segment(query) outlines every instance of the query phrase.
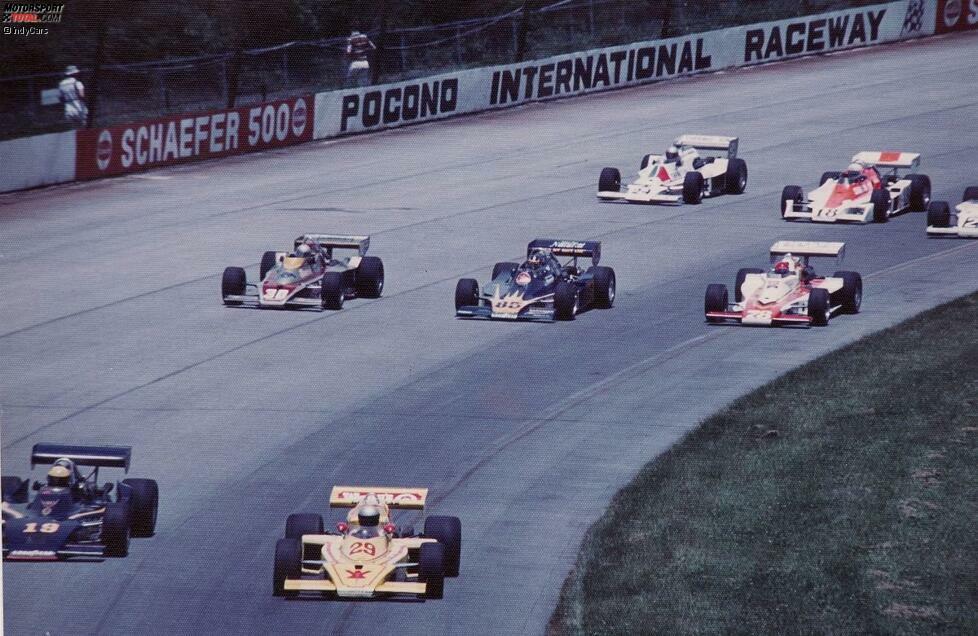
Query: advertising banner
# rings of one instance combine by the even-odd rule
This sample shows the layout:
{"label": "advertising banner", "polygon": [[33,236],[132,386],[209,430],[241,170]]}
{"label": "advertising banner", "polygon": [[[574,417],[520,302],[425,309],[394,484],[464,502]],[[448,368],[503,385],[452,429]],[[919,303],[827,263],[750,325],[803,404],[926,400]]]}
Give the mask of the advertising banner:
{"label": "advertising banner", "polygon": [[935,32],[940,33],[978,29],[978,0],[937,0]]}

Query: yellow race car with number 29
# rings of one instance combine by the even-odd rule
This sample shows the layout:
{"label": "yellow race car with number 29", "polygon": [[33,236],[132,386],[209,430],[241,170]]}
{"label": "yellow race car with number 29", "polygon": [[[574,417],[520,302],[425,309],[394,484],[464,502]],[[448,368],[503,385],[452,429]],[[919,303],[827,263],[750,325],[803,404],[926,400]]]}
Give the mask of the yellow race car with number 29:
{"label": "yellow race car with number 29", "polygon": [[391,515],[391,510],[402,509],[423,510],[428,492],[427,488],[403,488],[334,486],[330,496],[330,507],[350,508],[345,520],[336,523],[335,531],[326,531],[320,514],[300,513],[288,515],[284,537],[276,543],[273,580],[275,596],[294,596],[302,592],[312,592],[344,598],[365,598],[396,595],[412,595],[422,598],[441,599],[443,595],[445,577],[456,577],[459,572],[461,545],[461,522],[456,516],[430,516],[425,519],[423,533],[417,534],[411,526],[397,526]]}

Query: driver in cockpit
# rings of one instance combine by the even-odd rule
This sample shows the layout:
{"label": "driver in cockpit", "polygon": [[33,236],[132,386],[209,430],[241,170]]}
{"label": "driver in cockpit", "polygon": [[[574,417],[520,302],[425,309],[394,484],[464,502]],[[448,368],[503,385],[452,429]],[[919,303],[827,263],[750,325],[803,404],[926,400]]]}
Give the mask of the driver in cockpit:
{"label": "driver in cockpit", "polygon": [[381,530],[379,526],[381,513],[380,508],[374,505],[368,504],[360,508],[357,515],[358,526],[352,529],[350,535],[358,538],[367,539],[380,536]]}
{"label": "driver in cockpit", "polygon": [[548,259],[548,256],[546,252],[542,250],[534,250],[529,256],[526,262],[519,268],[523,271],[527,271],[535,276],[542,274]]}

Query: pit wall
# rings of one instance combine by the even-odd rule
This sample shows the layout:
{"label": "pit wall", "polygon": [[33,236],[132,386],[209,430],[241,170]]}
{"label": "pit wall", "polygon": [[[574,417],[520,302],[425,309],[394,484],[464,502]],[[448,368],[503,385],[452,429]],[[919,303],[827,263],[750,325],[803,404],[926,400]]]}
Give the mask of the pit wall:
{"label": "pit wall", "polygon": [[902,0],[859,8],[573,53],[520,63],[472,69],[390,84],[305,95],[227,110],[172,116],[112,126],[31,137],[0,142],[0,192],[143,171],[157,167],[293,145],[307,141],[385,129],[437,119],[739,67],[956,31],[978,30],[978,0]]}

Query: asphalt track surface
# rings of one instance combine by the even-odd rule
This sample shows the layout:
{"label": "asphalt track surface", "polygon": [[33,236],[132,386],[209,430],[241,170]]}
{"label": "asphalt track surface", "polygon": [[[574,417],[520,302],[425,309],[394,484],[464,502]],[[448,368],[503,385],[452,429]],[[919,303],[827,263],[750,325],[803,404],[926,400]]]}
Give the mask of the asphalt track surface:
{"label": "asphalt track surface", "polygon": [[[925,214],[907,214],[881,225],[832,226],[782,222],[776,210],[785,183],[812,184],[824,170],[843,168],[853,153],[867,148],[920,151],[936,197],[957,201],[964,187],[978,182],[974,159],[978,150],[978,37],[957,36],[811,59],[544,104],[336,142],[0,197],[0,389],[3,473],[27,475],[30,446],[38,441],[133,445],[133,475],[157,478],[162,494],[157,536],[133,541],[129,558],[92,563],[4,563],[5,633],[281,633],[518,634],[542,632],[584,532],[638,468],[728,401],[812,357],[978,287],[978,242],[925,239]],[[289,600],[271,597],[272,552],[290,511],[326,511],[328,487],[337,483],[429,486],[432,512],[463,519],[463,574],[446,584],[445,600],[424,602]],[[774,239],[843,240],[848,246],[847,268],[865,275],[864,311],[819,329],[758,329],[704,325],[703,291],[709,282],[731,283],[738,267],[763,266]],[[535,236],[603,240],[604,262],[618,273],[619,295],[614,309],[585,312],[572,323],[522,324],[456,320],[451,309],[454,284],[462,275],[486,279],[494,261],[517,259]],[[388,284],[381,300],[355,300],[339,312],[267,311],[223,307],[218,292],[224,265],[247,265],[253,277],[263,249],[282,249],[304,231],[372,234],[372,252],[385,260]],[[660,150],[683,131],[738,135],[751,173],[747,193],[674,208],[600,203],[593,197],[599,168],[615,164],[632,174],[644,152]]]}

